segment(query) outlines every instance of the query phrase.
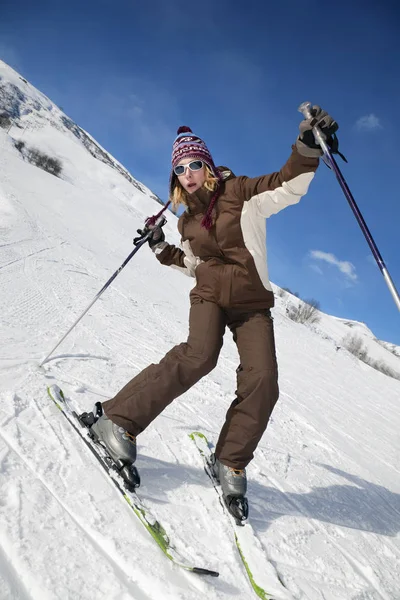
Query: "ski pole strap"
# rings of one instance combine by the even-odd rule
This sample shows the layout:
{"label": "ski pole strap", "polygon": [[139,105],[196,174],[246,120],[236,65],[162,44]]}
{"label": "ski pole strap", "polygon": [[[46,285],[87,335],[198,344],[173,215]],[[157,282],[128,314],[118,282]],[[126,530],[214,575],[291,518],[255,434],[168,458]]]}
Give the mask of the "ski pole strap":
{"label": "ski pole strap", "polygon": [[168,201],[165,205],[161,210],[160,212],[153,216],[146,219],[146,225],[155,225],[157,220],[165,211],[171,203],[171,202],[169,199]]}
{"label": "ski pole strap", "polygon": [[[348,163],[348,161],[344,155],[339,151],[339,141],[336,135],[336,133],[333,133],[331,137],[327,141],[328,144],[330,148],[332,154],[337,154],[341,157],[344,162]],[[325,164],[330,168],[331,168],[326,162]]]}
{"label": "ski pole strap", "polygon": [[163,227],[167,221],[166,217],[163,214],[167,208],[171,201],[168,202],[161,211],[157,214],[147,218],[144,225],[143,229],[138,229],[136,233],[139,233],[139,237],[134,238],[133,243],[136,247],[146,236],[151,237],[152,230],[156,227]]}
{"label": "ski pole strap", "polygon": [[[166,219],[167,218],[163,217],[164,220],[162,222],[161,218],[163,214],[171,203],[169,199],[168,201],[158,214],[146,218],[144,229],[141,231],[151,231],[155,226],[159,226],[161,227],[166,223]],[[139,229],[137,233],[140,233]]]}

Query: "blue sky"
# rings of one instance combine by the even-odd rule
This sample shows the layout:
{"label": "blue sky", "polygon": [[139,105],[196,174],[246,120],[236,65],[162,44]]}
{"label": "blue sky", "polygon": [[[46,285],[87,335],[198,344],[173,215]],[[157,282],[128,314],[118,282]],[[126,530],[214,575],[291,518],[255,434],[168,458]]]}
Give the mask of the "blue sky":
{"label": "blue sky", "polygon": [[[172,143],[178,126],[184,124],[206,140],[216,163],[229,166],[235,173],[254,176],[280,169],[296,137],[301,116],[296,107],[305,100],[320,104],[338,120],[340,147],[350,163],[338,162],[396,284],[400,289],[400,255],[399,246],[400,194],[396,181],[399,170],[400,42],[400,9],[395,2],[339,1],[335,3],[251,0],[206,0],[201,3],[178,0],[129,0],[42,1],[36,2],[2,0],[0,27],[0,57],[63,108],[66,113],[91,134],[138,178],[166,201]],[[288,287],[305,298],[316,298],[326,313],[366,322],[378,338],[400,344],[400,315],[356,221],[333,174],[322,164],[308,194],[298,206],[292,207],[271,218],[268,224],[268,252],[271,281]]]}

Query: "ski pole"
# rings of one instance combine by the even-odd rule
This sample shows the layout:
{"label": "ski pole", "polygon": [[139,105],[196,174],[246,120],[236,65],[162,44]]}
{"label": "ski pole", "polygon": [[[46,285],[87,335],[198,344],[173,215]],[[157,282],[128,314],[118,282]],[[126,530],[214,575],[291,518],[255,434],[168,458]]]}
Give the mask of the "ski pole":
{"label": "ski pole", "polygon": [[[313,131],[316,142],[321,146],[325,156],[334,172],[348,202],[357,220],[383,276],[396,304],[400,311],[400,298],[393,281],[389,273],[381,255],[371,234],[363,217],[351,192],[332,154],[324,136],[321,130],[318,126],[314,126]],[[312,106],[310,102],[303,102],[298,109],[307,120],[313,117],[311,110]]]}
{"label": "ski pole", "polygon": [[67,332],[51,351],[39,365],[41,368],[49,358],[79,322],[86,314],[103,293],[110,285],[121,271],[136,253],[148,240],[151,235],[151,230],[154,226],[158,226],[162,227],[166,222],[165,216],[161,216],[165,209],[164,209],[154,217],[149,217],[146,221],[145,227],[140,233],[140,237],[134,239],[134,243],[135,247],[125,260],[97,294],[92,301],[80,316],[74,323]]}

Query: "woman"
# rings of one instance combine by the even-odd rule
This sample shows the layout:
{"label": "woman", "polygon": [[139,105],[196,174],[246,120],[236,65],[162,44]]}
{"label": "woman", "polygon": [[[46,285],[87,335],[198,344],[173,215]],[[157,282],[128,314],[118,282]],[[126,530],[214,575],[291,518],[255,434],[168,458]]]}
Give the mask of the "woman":
{"label": "woman", "polygon": [[315,143],[312,127],[318,124],[329,141],[338,127],[334,120],[318,107],[313,107],[313,118],[302,122],[299,136],[286,163],[279,172],[254,178],[237,177],[226,167],[216,167],[206,144],[187,127],[180,128],[173,146],[170,195],[174,205],[184,204],[186,209],[177,222],[183,245],[181,249],[167,243],[161,228],[155,228],[149,244],[161,264],[174,267],[195,278],[196,283],[190,294],[189,336],[187,342],[174,347],[159,363],[150,365],[129,382],[115,397],[103,404],[104,413],[92,427],[94,437],[105,445],[113,458],[121,464],[132,464],[136,458],[136,437],[176,398],[185,392],[216,366],[226,326],[231,330],[239,352],[240,364],[237,370],[237,387],[236,396],[229,409],[215,449],[214,470],[228,505],[232,502],[247,516],[246,487],[246,467],[251,460],[279,395],[273,326],[270,310],[275,302],[268,276],[266,256],[266,219],[289,205],[296,204],[306,192],[317,168],[322,151]]}

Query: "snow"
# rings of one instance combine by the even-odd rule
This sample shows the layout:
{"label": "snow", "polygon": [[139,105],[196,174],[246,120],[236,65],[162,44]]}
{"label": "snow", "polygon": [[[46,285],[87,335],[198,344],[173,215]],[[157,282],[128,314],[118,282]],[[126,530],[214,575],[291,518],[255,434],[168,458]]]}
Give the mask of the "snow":
{"label": "snow", "polygon": [[[172,538],[177,550],[198,566],[220,571],[220,578],[203,578],[180,570],[167,559],[112,486],[47,396],[46,386],[57,382],[83,411],[113,396],[127,381],[151,362],[158,362],[171,347],[187,338],[188,294],[194,281],[159,264],[147,246],[142,248],[42,368],[40,362],[75,321],[130,252],[137,227],[161,208],[144,185],[133,185],[121,171],[92,156],[79,139],[60,123],[64,113],[2,62],[0,85],[11,81],[25,93],[21,122],[29,118],[30,129],[0,130],[0,317],[0,600],[107,599],[129,600],[255,598],[218,499],[202,468],[201,459],[188,434],[199,429],[215,442],[235,390],[236,348],[228,333],[216,369],[175,402],[138,438],[138,467],[142,477],[141,497]],[[343,347],[342,340],[350,332],[361,336],[370,355],[400,373],[400,348],[379,343],[365,324],[324,315],[315,327],[295,323],[286,317],[286,305],[297,300],[287,295],[277,299],[274,316],[282,395],[249,470],[250,523],[246,527],[252,540],[246,551],[261,576],[272,568],[288,590],[280,596],[297,600],[398,600],[400,596],[400,439],[400,383],[359,361]],[[20,138],[63,161],[63,178],[57,178],[24,161],[11,140]],[[179,243],[175,216],[169,213],[165,231],[168,242]],[[36,101],[47,108],[38,112]]]}

